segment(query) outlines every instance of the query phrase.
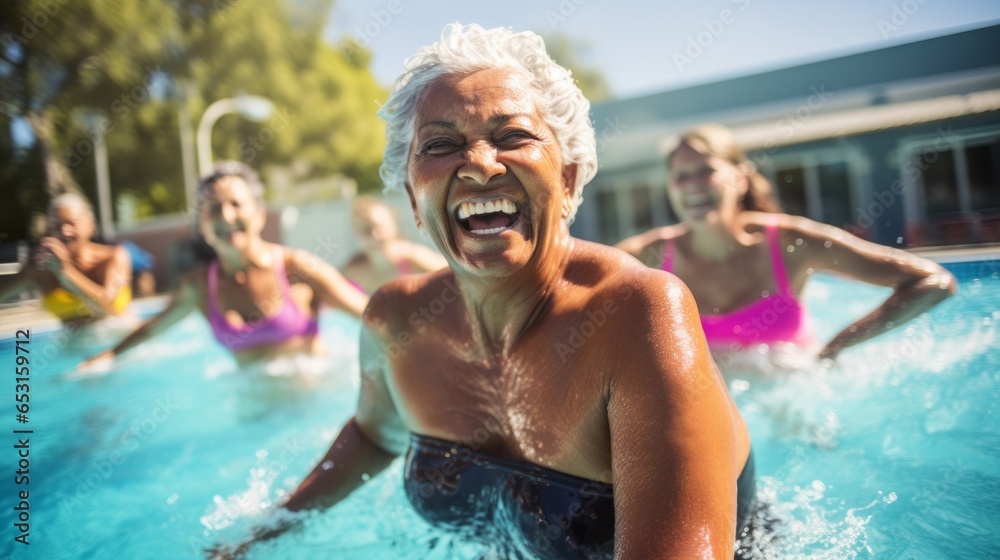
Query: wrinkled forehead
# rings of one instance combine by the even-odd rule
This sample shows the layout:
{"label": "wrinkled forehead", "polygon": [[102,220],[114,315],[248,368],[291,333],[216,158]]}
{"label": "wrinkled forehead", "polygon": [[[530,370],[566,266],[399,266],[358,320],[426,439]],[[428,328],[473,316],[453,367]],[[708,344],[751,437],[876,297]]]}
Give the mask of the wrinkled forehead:
{"label": "wrinkled forehead", "polygon": [[94,218],[88,210],[74,205],[66,205],[55,209],[52,215],[55,220],[58,224],[71,224],[78,225],[94,223]]}
{"label": "wrinkled forehead", "polygon": [[492,68],[465,74],[446,74],[438,77],[427,86],[417,104],[415,127],[417,131],[428,125],[452,126],[501,120],[505,117],[520,115],[539,116],[536,94],[527,75],[513,68]]}
{"label": "wrinkled forehead", "polygon": [[204,189],[203,195],[206,201],[233,200],[243,201],[248,199],[253,200],[254,198],[246,182],[242,177],[236,176],[225,176],[220,178],[210,186]]}

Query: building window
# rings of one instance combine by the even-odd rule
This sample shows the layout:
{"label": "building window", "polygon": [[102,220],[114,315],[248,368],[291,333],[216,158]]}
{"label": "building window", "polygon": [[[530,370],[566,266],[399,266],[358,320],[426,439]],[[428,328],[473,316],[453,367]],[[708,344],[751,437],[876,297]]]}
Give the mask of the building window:
{"label": "building window", "polygon": [[[840,151],[785,157],[776,162],[771,175],[783,213],[805,216],[811,219],[840,227],[848,226],[854,223],[854,201],[860,164]],[[853,159],[861,160],[859,155]]]}
{"label": "building window", "polygon": [[789,214],[808,216],[805,171],[802,166],[780,168],[777,173],[776,185],[778,190],[778,195],[783,211]]}
{"label": "building window", "polygon": [[838,226],[843,226],[854,222],[853,212],[851,206],[851,186],[849,170],[846,162],[835,162],[817,166],[817,172],[819,183],[822,216],[820,220],[825,223]]}
{"label": "building window", "polygon": [[631,190],[632,224],[633,228],[643,232],[653,227],[654,221],[652,202],[652,192],[649,186],[644,184],[640,184]]}
{"label": "building window", "polygon": [[953,134],[949,131],[948,136],[940,136],[936,139],[912,142],[905,146],[903,150],[908,167],[904,167],[903,178],[917,188],[917,198],[911,206],[911,219],[920,224],[920,242],[927,244],[950,244],[1000,241],[1000,132],[995,130],[986,132],[969,132]]}
{"label": "building window", "polygon": [[615,190],[603,190],[596,193],[596,200],[598,212],[598,221],[600,238],[605,242],[619,239],[619,226],[617,202]]}

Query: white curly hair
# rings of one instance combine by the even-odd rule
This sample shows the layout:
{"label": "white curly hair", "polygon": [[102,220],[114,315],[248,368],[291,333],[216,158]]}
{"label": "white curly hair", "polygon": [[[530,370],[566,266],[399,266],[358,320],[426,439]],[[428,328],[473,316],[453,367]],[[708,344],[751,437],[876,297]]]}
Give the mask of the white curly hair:
{"label": "white curly hair", "polygon": [[528,77],[536,96],[536,102],[546,124],[551,128],[560,147],[564,163],[578,164],[572,211],[566,219],[568,225],[572,222],[583,199],[583,188],[597,173],[596,134],[590,119],[590,104],[574,81],[570,71],[560,66],[547,54],[542,37],[532,32],[517,32],[504,28],[486,29],[476,24],[464,26],[456,22],[445,26],[438,42],[421,48],[417,54],[404,62],[404,71],[395,81],[390,96],[377,115],[386,123],[386,145],[380,175],[388,190],[401,190],[405,184],[410,145],[414,134],[417,105],[425,88],[441,75],[456,74],[463,75],[494,68],[512,68]]}

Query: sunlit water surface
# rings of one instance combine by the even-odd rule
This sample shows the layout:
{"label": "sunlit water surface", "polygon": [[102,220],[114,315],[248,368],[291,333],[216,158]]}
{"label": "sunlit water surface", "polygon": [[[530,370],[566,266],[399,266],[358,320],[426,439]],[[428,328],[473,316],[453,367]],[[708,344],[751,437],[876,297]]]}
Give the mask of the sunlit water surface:
{"label": "sunlit water surface", "polygon": [[[357,322],[330,312],[321,318],[322,335],[331,351],[327,359],[286,361],[242,373],[212,338],[204,319],[192,316],[160,338],[132,352],[107,375],[83,378],[66,376],[79,360],[113,344],[117,333],[91,332],[65,339],[57,333],[33,334],[30,428],[30,547],[14,543],[15,484],[14,434],[13,381],[8,381],[7,438],[0,498],[4,530],[0,557],[51,559],[72,558],[203,558],[206,547],[237,541],[301,481],[351,415],[357,398]],[[952,266],[961,283],[959,294],[928,314],[875,341],[844,352],[835,365],[822,367],[803,356],[768,357],[783,367],[737,367],[726,376],[753,434],[760,496],[770,503],[770,516],[779,519],[778,535],[761,558],[986,558],[998,555],[995,532],[1000,523],[1000,425],[995,412],[1000,390],[1000,280],[996,261]],[[302,530],[258,546],[251,558],[328,558],[370,560],[400,558],[479,558],[489,553],[430,528],[411,510],[402,491],[400,460],[334,509],[310,516]],[[819,276],[804,294],[820,340],[825,340],[879,303],[889,291]],[[0,362],[13,370],[13,341],[0,341]]]}

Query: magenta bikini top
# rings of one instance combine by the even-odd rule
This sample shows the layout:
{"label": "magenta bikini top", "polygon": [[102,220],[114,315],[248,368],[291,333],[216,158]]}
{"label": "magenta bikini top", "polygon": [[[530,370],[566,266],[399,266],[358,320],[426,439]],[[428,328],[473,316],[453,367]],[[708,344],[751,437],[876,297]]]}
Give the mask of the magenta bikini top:
{"label": "magenta bikini top", "polygon": [[298,336],[310,337],[318,334],[318,320],[302,313],[292,300],[282,252],[276,248],[274,252],[274,267],[283,300],[281,309],[274,315],[255,321],[250,321],[238,328],[231,325],[220,312],[217,302],[217,281],[219,261],[214,259],[209,266],[207,282],[208,286],[209,322],[214,336],[221,344],[234,353],[265,345],[279,344]]}
{"label": "magenta bikini top", "polygon": [[[700,319],[709,345],[734,344],[743,347],[764,343],[789,342],[802,346],[812,342],[812,336],[805,307],[797,300],[792,291],[783,259],[776,222],[766,225],[766,233],[777,290],[775,294],[768,294],[756,301],[730,312],[721,314],[703,314]],[[664,270],[672,273],[674,247],[672,241],[665,247]]]}

